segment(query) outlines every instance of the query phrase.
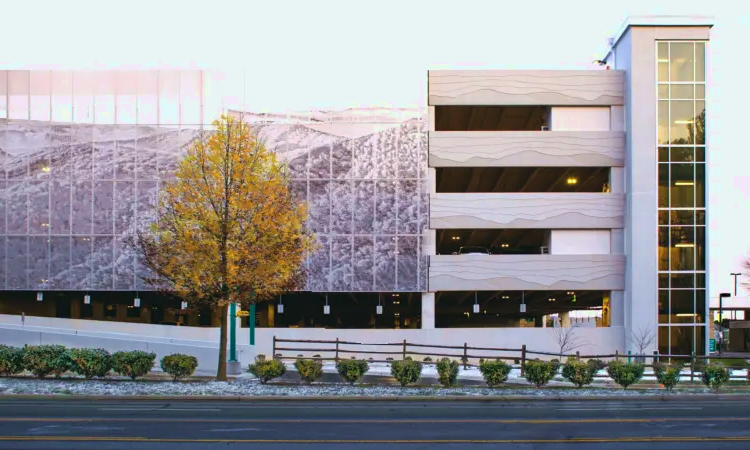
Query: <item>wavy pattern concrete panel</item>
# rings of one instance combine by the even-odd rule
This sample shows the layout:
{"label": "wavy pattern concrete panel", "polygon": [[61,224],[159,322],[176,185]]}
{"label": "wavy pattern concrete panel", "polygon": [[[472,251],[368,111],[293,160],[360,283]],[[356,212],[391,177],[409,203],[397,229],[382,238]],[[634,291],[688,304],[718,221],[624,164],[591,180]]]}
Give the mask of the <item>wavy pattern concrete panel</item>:
{"label": "wavy pattern concrete panel", "polygon": [[446,71],[429,71],[428,78],[429,105],[577,105],[581,106],[596,105],[623,105],[624,72],[612,70],[528,71],[497,71],[450,70]]}
{"label": "wavy pattern concrete panel", "polygon": [[494,132],[471,131],[463,132],[443,132],[429,132],[429,166],[434,167],[496,167],[500,166],[521,167],[620,167],[624,165],[624,154],[625,136],[624,132],[586,132],[522,131]]}
{"label": "wavy pattern concrete panel", "polygon": [[607,193],[440,193],[431,195],[430,206],[430,227],[434,229],[490,228],[572,228],[576,229],[589,228],[603,229],[614,228],[623,228],[625,199],[624,195]]}
{"label": "wavy pattern concrete panel", "polygon": [[429,286],[430,291],[453,290],[619,290],[624,289],[625,256],[621,255],[436,255],[430,257]]}

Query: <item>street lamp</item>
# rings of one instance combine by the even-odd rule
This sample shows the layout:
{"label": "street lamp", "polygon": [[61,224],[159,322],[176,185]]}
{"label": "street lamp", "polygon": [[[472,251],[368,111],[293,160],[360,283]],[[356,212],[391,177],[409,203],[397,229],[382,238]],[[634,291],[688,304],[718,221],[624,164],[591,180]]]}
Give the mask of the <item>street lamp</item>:
{"label": "street lamp", "polygon": [[736,298],[737,294],[737,281],[739,276],[741,276],[741,273],[729,273],[731,274],[729,275],[734,277],[734,295]]}

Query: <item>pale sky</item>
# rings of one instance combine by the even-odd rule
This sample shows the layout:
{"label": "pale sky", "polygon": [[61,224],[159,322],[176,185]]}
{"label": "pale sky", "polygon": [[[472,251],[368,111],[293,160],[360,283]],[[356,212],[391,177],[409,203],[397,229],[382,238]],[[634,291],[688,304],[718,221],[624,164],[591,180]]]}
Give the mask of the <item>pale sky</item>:
{"label": "pale sky", "polygon": [[740,133],[748,128],[745,107],[749,101],[747,52],[750,41],[750,2],[741,0],[681,1],[625,0],[512,1],[506,0],[359,0],[169,1],[32,1],[2,0],[3,36],[0,69],[200,68],[225,70],[240,69],[246,70],[246,110],[277,111],[376,106],[425,107],[427,69],[448,68],[525,69],[567,69],[591,67],[592,60],[604,56],[606,38],[613,35],[628,15],[708,15],[716,17],[709,49],[708,131],[709,185],[709,274],[711,295],[731,291],[734,285],[729,273],[738,271],[741,258],[750,252],[750,149]]}

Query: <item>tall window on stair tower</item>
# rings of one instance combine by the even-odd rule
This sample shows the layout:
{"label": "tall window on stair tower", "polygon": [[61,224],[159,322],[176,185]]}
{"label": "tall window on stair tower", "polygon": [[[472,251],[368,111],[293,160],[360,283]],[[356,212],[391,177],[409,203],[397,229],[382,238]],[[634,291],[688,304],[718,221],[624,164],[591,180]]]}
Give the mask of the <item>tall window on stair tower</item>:
{"label": "tall window on stair tower", "polygon": [[658,41],[656,45],[657,148],[658,162],[658,216],[659,324],[658,343],[660,353],[689,356],[693,352],[701,356],[705,351],[706,319],[706,200],[705,195],[706,173],[705,166],[706,144],[705,132],[706,118],[706,103],[705,68],[706,42],[670,42]]}

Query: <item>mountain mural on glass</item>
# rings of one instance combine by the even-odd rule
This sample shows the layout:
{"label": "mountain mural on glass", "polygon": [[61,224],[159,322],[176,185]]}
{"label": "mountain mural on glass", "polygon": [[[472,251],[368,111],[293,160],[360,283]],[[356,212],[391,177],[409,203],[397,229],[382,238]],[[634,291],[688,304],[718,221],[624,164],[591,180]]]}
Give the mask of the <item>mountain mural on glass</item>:
{"label": "mountain mural on glass", "polygon": [[[137,266],[133,253],[124,243],[124,237],[151,222],[160,183],[170,176],[189,144],[211,130],[133,125],[53,124],[31,121],[10,121],[0,124],[0,257],[0,288],[11,290],[147,290],[140,278],[144,269]],[[289,163],[292,189],[310,204],[309,228],[316,233],[320,248],[308,258],[308,291],[426,291],[427,257],[422,254],[423,232],[428,226],[427,161],[427,141],[423,118],[415,111],[374,109],[292,115],[242,114],[266,145]]]}

